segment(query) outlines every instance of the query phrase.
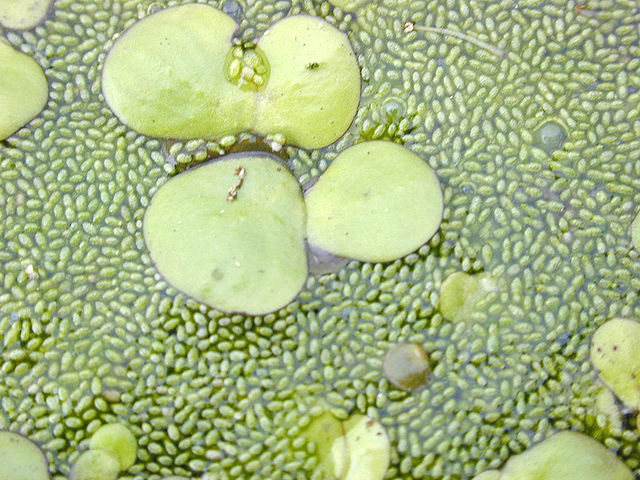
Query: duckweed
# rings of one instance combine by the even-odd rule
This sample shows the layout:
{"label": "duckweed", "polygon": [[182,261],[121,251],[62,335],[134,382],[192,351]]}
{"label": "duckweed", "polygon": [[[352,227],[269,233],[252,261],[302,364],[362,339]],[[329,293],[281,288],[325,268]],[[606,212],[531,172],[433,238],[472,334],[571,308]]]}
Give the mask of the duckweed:
{"label": "duckweed", "polygon": [[109,453],[118,460],[120,470],[125,470],[132,466],[135,462],[137,454],[137,445],[135,437],[125,425],[116,423],[101,426],[98,430],[95,431],[91,437],[90,444],[90,449],[98,449]]}
{"label": "duckweed", "polygon": [[[225,79],[225,61],[231,45],[232,35],[238,26],[232,18],[218,10],[202,4],[190,4],[160,11],[136,23],[116,40],[105,61],[102,82],[105,99],[122,122],[146,135],[169,138],[201,138],[214,139],[243,130],[251,123],[251,92],[237,88]],[[199,45],[194,52],[193,45]]]}
{"label": "duckweed", "polygon": [[250,129],[265,135],[284,135],[286,141],[307,148],[322,147],[334,142],[350,125],[356,112],[360,95],[360,72],[348,37],[320,18],[304,15],[290,16],[272,25],[255,44],[234,44],[233,35],[239,26],[233,18],[219,10],[205,5],[189,4],[160,11],[136,23],[116,40],[105,61],[102,83],[105,100],[123,123],[144,134],[156,137],[186,139],[203,138],[215,140]]}
{"label": "duckweed", "polygon": [[512,480],[550,478],[561,480],[567,480],[579,478],[586,480],[600,480],[604,478],[615,480],[633,480],[633,473],[612,452],[595,440],[583,434],[567,431],[557,433],[523,453],[512,457],[506,464],[499,479]]}
{"label": "duckweed", "polygon": [[227,312],[245,312],[251,314],[263,314],[283,307],[293,299],[302,287],[307,275],[307,264],[304,243],[304,206],[299,185],[284,165],[266,155],[254,154],[238,154],[205,164],[176,176],[160,188],[153,198],[144,216],[144,237],[156,266],[169,283],[198,300]]}
{"label": "duckweed", "polygon": [[473,275],[462,272],[455,272],[447,277],[442,284],[440,295],[439,307],[440,311],[445,318],[452,320],[461,320],[472,312],[475,304],[481,300],[491,291],[497,288],[496,282],[484,274],[477,274]]}
{"label": "duckweed", "polygon": [[600,371],[600,376],[605,384],[626,404],[635,409],[640,408],[640,323],[632,320],[621,318],[614,318],[599,327],[593,336],[591,346],[591,360],[594,367]]}
{"label": "duckweed", "polygon": [[0,37],[0,110],[2,114],[0,118],[0,140],[9,136],[34,118],[40,112],[47,102],[48,92],[47,80],[39,64],[29,56],[16,50],[5,40]]}
{"label": "duckweed", "polygon": [[0,26],[11,29],[22,30],[28,30],[33,28],[45,19],[49,10],[52,0],[0,0]]}
{"label": "duckweed", "polygon": [[391,142],[367,142],[351,147],[340,154],[312,188],[305,195],[307,210],[307,235],[309,243],[339,256],[368,261],[389,261],[403,256],[415,250],[431,238],[438,228],[442,217],[443,201],[439,182],[433,170],[419,157],[410,151]]}
{"label": "duckweed", "polygon": [[46,480],[50,479],[47,461],[43,452],[36,444],[27,438],[19,434],[7,431],[0,431],[0,479],[5,480]]}
{"label": "duckweed", "polygon": [[89,450],[81,454],[75,462],[70,474],[70,480],[115,480],[118,476],[120,470],[118,459],[109,452],[102,450]]}
{"label": "duckweed", "polygon": [[[280,152],[301,184],[321,175],[341,151],[366,138],[392,138],[426,160],[439,177],[444,201],[442,225],[430,240],[404,257],[387,263],[351,261],[334,273],[310,276],[294,302],[276,312],[257,316],[224,313],[195,300],[165,283],[151,261],[142,234],[144,213],[154,194],[178,168],[169,164],[165,142],[136,133],[113,116],[101,93],[101,70],[114,38],[154,11],[184,3],[176,0],[147,2],[59,0],[45,22],[30,31],[2,30],[14,48],[33,58],[43,67],[51,88],[46,108],[27,126],[0,143],[0,379],[0,428],[26,434],[45,450],[53,480],[64,480],[93,433],[104,423],[124,422],[138,440],[138,461],[119,479],[179,477],[242,480],[311,478],[319,459],[298,433],[314,418],[319,400],[341,421],[356,413],[380,418],[390,441],[389,479],[468,480],[484,470],[494,470],[559,430],[568,429],[595,437],[637,474],[640,470],[636,420],[619,401],[623,429],[613,428],[596,403],[602,387],[589,355],[592,333],[610,318],[640,319],[640,260],[630,243],[630,227],[640,204],[637,185],[639,97],[637,13],[628,1],[577,9],[566,1],[483,3],[481,8],[467,1],[368,2],[352,14],[322,1],[279,2],[239,0],[240,44],[252,43],[277,20],[296,13],[319,16],[349,37],[362,72],[362,97],[354,123],[336,143],[315,152],[285,145]],[[485,272],[499,284],[464,321],[448,321],[438,309],[440,288],[447,275],[457,272]],[[424,389],[411,395],[392,387],[382,377],[382,360],[390,344],[417,343],[428,352],[434,368]],[[220,155],[244,141],[242,135],[228,135],[223,144],[198,138],[175,147],[182,165]],[[506,59],[449,35],[402,32],[405,20],[466,33],[504,50]],[[550,119],[564,126],[568,138],[551,156],[541,148],[535,132]],[[389,122],[382,106],[391,97],[406,108],[400,120]],[[228,3],[202,2],[221,9]]]}

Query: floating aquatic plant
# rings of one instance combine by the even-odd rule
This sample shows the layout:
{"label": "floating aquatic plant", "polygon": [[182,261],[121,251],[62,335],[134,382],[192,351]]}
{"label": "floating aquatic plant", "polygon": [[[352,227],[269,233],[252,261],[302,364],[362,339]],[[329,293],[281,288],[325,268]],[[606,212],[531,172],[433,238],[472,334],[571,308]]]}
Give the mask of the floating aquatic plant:
{"label": "floating aquatic plant", "polygon": [[225,63],[231,48],[232,36],[238,25],[231,17],[214,8],[199,4],[189,4],[160,11],[134,24],[115,41],[105,60],[102,79],[102,88],[106,101],[122,122],[145,135],[170,138],[203,138],[214,139],[246,129],[250,125],[252,92],[238,88],[227,80],[225,73]]}
{"label": "floating aquatic plant", "polygon": [[47,102],[48,92],[48,85],[47,80],[41,67],[35,60],[23,53],[16,50],[6,41],[0,38],[0,140],[9,136],[34,118],[42,109]]}
{"label": "floating aquatic plant", "polygon": [[640,251],[640,213],[638,213],[632,222],[631,227],[631,237],[632,243],[636,249],[636,250]]}
{"label": "floating aquatic plant", "polygon": [[501,475],[500,471],[496,470],[487,470],[475,476],[474,476],[472,480],[499,480]]}
{"label": "floating aquatic plant", "polygon": [[303,434],[307,440],[314,442],[316,449],[316,454],[318,461],[316,471],[322,475],[321,478],[338,479],[343,478],[347,470],[349,463],[349,459],[344,427],[342,422],[329,412],[325,411],[319,416],[315,418],[305,430]]}
{"label": "floating aquatic plant", "polygon": [[125,470],[132,466],[135,462],[137,454],[137,443],[135,437],[127,427],[121,424],[114,423],[105,425],[99,428],[92,436],[90,442],[90,448],[102,450],[109,453],[118,460],[120,470]]}
{"label": "floating aquatic plant", "polygon": [[416,344],[399,344],[391,347],[385,356],[383,362],[383,371],[385,376],[393,385],[402,390],[411,391],[418,389],[426,385],[427,377],[431,370],[428,357],[421,346]]}
{"label": "floating aquatic plant", "polygon": [[20,30],[25,30],[32,29],[46,18],[52,0],[0,0],[0,25],[6,28]]}
{"label": "floating aquatic plant", "polygon": [[496,285],[495,281],[485,274],[469,274],[462,272],[455,272],[447,277],[442,284],[440,296],[439,307],[440,311],[445,318],[452,320],[461,320],[472,311],[474,305],[483,298],[491,291],[496,289]]}
{"label": "floating aquatic plant", "polygon": [[356,59],[347,36],[320,18],[307,15],[299,15],[284,18],[270,27],[258,42],[258,46],[265,52],[271,67],[269,82],[257,94],[254,129],[262,134],[283,133],[288,141],[306,148],[318,148],[332,143],[346,131],[355,116],[360,96],[360,73]]}
{"label": "floating aquatic plant", "polygon": [[27,438],[17,433],[6,431],[0,431],[0,480],[49,480],[48,464],[47,460],[42,450],[33,442]]}
{"label": "floating aquatic plant", "polygon": [[118,459],[110,453],[103,450],[95,449],[97,450],[89,450],[82,453],[75,462],[71,470],[70,476],[70,480],[116,480],[120,471]]}
{"label": "floating aquatic plant", "polygon": [[366,261],[390,261],[401,257],[415,250],[429,239],[437,230],[442,219],[443,201],[439,181],[431,168],[419,157],[409,150],[391,142],[373,141],[355,145],[340,153],[311,189],[306,192],[308,242],[313,245],[336,255]]}
{"label": "floating aquatic plant", "polygon": [[640,323],[624,318],[613,318],[598,328],[592,338],[590,354],[592,365],[600,371],[600,376],[605,384],[610,388],[620,400],[629,406],[636,409],[640,408]]}
{"label": "floating aquatic plant", "polygon": [[390,442],[382,425],[376,419],[363,415],[353,415],[343,423],[345,434],[346,445],[349,460],[348,467],[344,475],[343,480],[381,480],[385,477],[390,461]]}
{"label": "floating aquatic plant", "polygon": [[198,300],[223,311],[261,314],[277,310],[288,303],[297,295],[307,277],[307,263],[304,242],[304,205],[299,185],[283,164],[268,155],[252,153],[231,155],[187,171],[173,178],[158,190],[144,216],[144,236],[152,258],[160,272],[170,284]]}
{"label": "floating aquatic plant", "polygon": [[542,442],[511,458],[504,467],[500,476],[500,480],[538,480],[542,479],[565,480],[633,480],[633,474],[626,465],[604,446],[595,440],[583,434],[569,431],[562,431],[553,435]]}
{"label": "floating aquatic plant", "polygon": [[123,123],[144,134],[158,137],[187,139],[194,138],[216,139],[248,130],[264,135],[285,134],[286,141],[309,149],[329,145],[347,130],[355,115],[360,95],[360,74],[355,55],[346,36],[322,19],[306,15],[290,16],[272,25],[256,43],[234,43],[233,35],[238,26],[234,19],[221,11],[205,5],[191,4],[162,10],[136,23],[116,40],[105,61],[103,72],[103,90],[106,101]]}
{"label": "floating aquatic plant", "polygon": [[370,417],[357,414],[350,417],[343,422],[334,417],[330,412],[324,412],[313,420],[304,432],[304,436],[310,441],[314,442],[319,463],[315,473],[328,480],[383,480],[388,468],[390,459],[390,442],[384,429],[378,421]]}

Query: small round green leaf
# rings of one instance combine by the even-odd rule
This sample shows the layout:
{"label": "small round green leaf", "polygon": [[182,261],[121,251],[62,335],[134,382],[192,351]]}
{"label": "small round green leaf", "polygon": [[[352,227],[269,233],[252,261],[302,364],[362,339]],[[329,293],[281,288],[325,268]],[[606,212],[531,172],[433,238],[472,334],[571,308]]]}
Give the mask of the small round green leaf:
{"label": "small round green leaf", "polygon": [[358,106],[360,95],[360,72],[356,58],[347,36],[321,18],[305,15],[296,15],[282,19],[270,27],[258,42],[270,65],[270,77],[265,87],[257,91],[257,98],[254,128],[259,134],[284,134],[288,142],[306,148],[319,148],[332,143],[344,133],[352,122]]}
{"label": "small round green leaf", "polygon": [[103,450],[112,454],[118,461],[120,466],[120,470],[126,470],[134,464],[137,456],[137,442],[135,437],[127,427],[121,424],[115,424],[102,425],[92,436],[90,442],[90,448]]}
{"label": "small round green leaf", "polygon": [[0,25],[6,28],[20,30],[25,30],[32,29],[46,18],[52,0],[0,0]]}
{"label": "small round green leaf", "polygon": [[443,202],[439,181],[431,168],[419,157],[407,149],[390,142],[374,141],[359,144],[349,148],[339,155],[306,195],[308,242],[336,255],[367,261],[391,261],[412,252],[429,240],[439,227],[442,218]]}
{"label": "small round green leaf", "polygon": [[455,272],[447,277],[443,283],[441,289],[439,307],[440,311],[444,317],[450,320],[461,320],[472,311],[475,304],[487,295],[489,291],[496,289],[496,282],[485,274],[469,274],[462,272]]}
{"label": "small round green leaf", "polygon": [[277,310],[290,302],[302,288],[307,276],[307,264],[304,240],[305,210],[299,185],[284,165],[268,155],[251,153],[231,155],[187,171],[169,180],[154,196],[144,218],[144,236],[152,258],[160,272],[170,284],[198,300],[226,312],[241,312],[257,315]]}
{"label": "small round green leaf", "polygon": [[118,459],[108,452],[103,450],[89,450],[81,454],[73,465],[70,475],[70,480],[116,480],[120,471]]}
{"label": "small round green leaf", "polygon": [[42,450],[33,442],[27,438],[19,434],[7,431],[0,431],[0,480],[49,480],[48,463]]}
{"label": "small round green leaf", "polygon": [[621,318],[615,318],[605,323],[597,329],[592,338],[590,353],[591,362],[596,369],[600,370],[600,375],[603,381],[615,394],[620,400],[629,406],[636,409],[640,408],[640,323],[632,320]]}
{"label": "small round green leaf", "polygon": [[238,25],[231,17],[212,7],[198,4],[186,5],[165,9],[138,22],[118,38],[109,52],[104,64],[102,86],[106,101],[121,121],[140,133],[151,136],[169,138],[201,138],[214,139],[248,129],[251,123],[254,95],[252,91],[239,88],[228,80],[226,74],[227,55],[231,47],[231,38]]}
{"label": "small round green leaf", "polygon": [[12,48],[10,44],[4,40],[0,38],[0,140],[5,139],[34,118],[45,106],[48,96],[48,82],[40,65],[32,58]]}
{"label": "small round green leaf", "polygon": [[562,431],[553,435],[544,441],[513,457],[507,462],[501,473],[500,480],[539,480],[543,479],[564,480],[633,480],[633,475],[629,468],[609,450],[597,441],[583,434],[569,431]]}

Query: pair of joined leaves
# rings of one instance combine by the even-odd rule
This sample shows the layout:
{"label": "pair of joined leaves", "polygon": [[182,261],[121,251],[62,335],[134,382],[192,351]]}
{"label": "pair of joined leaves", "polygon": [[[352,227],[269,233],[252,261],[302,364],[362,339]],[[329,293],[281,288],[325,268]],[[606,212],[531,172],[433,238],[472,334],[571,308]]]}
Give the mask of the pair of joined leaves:
{"label": "pair of joined leaves", "polygon": [[305,242],[339,256],[374,262],[395,260],[415,250],[429,239],[439,227],[443,208],[442,194],[436,174],[422,159],[410,151],[391,142],[377,141],[358,144],[341,153],[303,199],[299,184],[283,164],[273,157],[257,153],[235,154],[202,165],[176,176],[160,188],[153,198],[144,216],[144,236],[152,258],[161,274],[173,286],[200,301],[223,311],[258,315],[276,310],[290,303],[302,288],[307,278],[307,256]]}
{"label": "pair of joined leaves", "polygon": [[348,37],[321,18],[305,15],[287,17],[271,26],[254,45],[241,45],[233,40],[238,25],[232,17],[212,7],[198,4],[189,4],[163,10],[139,21],[117,39],[106,58],[103,71],[102,86],[106,101],[121,121],[140,133],[155,137],[189,139],[193,138],[216,139],[250,130],[262,135],[283,134],[288,142],[305,148],[318,148],[334,142],[346,131],[355,116],[360,96],[360,71]]}

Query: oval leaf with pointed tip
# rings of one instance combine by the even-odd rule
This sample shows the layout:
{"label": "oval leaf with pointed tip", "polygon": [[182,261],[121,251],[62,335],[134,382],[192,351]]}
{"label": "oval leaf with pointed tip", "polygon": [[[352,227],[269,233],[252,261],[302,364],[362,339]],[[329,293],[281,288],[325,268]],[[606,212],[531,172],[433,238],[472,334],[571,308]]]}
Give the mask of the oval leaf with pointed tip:
{"label": "oval leaf with pointed tip", "polygon": [[0,431],[0,479],[5,480],[49,480],[48,463],[42,450],[33,442],[27,438],[19,434],[7,431]]}
{"label": "oval leaf with pointed tip", "polygon": [[562,431],[553,435],[542,442],[511,458],[506,464],[501,473],[500,480],[605,480],[633,480],[633,474],[626,465],[604,446],[595,440],[585,435],[569,431]]}
{"label": "oval leaf with pointed tip", "polygon": [[12,48],[10,44],[0,38],[0,140],[6,138],[33,119],[42,109],[47,102],[48,94],[48,82],[40,65],[32,58]]}
{"label": "oval leaf with pointed tip", "polygon": [[600,371],[600,375],[605,384],[627,405],[636,409],[640,407],[640,323],[632,320],[621,318],[615,318],[605,323],[597,329],[592,338],[590,354],[592,365]]}
{"label": "oval leaf with pointed tip", "polygon": [[410,253],[426,242],[437,230],[442,219],[443,201],[439,182],[433,170],[419,157],[407,149],[390,142],[374,141],[359,144],[349,148],[339,155],[306,195],[308,242],[336,255],[367,261],[391,261]]}
{"label": "oval leaf with pointed tip", "polygon": [[255,315],[271,312],[288,304],[297,294],[306,280],[307,266],[304,242],[305,210],[299,185],[283,164],[269,156],[254,153],[231,155],[184,172],[163,185],[153,198],[144,216],[144,236],[152,258],[160,272],[170,284],[198,300],[226,312],[243,312]]}
{"label": "oval leaf with pointed tip", "polygon": [[0,0],[0,25],[9,29],[24,30],[32,29],[46,18],[52,0]]}
{"label": "oval leaf with pointed tip", "polygon": [[121,121],[140,133],[151,136],[169,138],[200,138],[215,139],[227,134],[233,134],[249,128],[253,109],[254,93],[241,89],[229,82],[225,75],[225,60],[230,49],[232,36],[238,25],[233,19],[219,10],[205,5],[189,4],[163,10],[139,21],[117,39],[106,58],[103,71],[102,86],[106,101]]}
{"label": "oval leaf with pointed tip", "polygon": [[354,52],[347,36],[321,18],[305,15],[295,15],[280,20],[270,27],[258,42],[270,65],[270,76],[267,85],[257,92],[257,98],[254,128],[258,133],[267,134],[283,133],[288,142],[306,148],[318,148],[333,143],[347,130],[354,118],[360,99],[360,73]]}

